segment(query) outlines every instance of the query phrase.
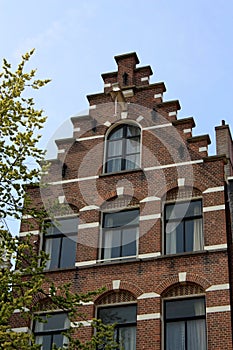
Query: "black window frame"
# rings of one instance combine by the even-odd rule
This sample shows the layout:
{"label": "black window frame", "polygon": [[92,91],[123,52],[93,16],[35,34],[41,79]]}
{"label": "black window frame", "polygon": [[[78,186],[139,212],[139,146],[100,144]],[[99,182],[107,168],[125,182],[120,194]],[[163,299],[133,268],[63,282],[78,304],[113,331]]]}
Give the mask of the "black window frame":
{"label": "black window frame", "polygon": [[[102,214],[102,218],[101,247],[101,257],[100,257],[102,261],[120,260],[127,259],[132,259],[136,257],[137,255],[138,245],[139,227],[139,223],[140,211],[138,207],[136,208],[131,208],[122,210],[114,211],[103,212]],[[105,247],[105,234],[109,231],[119,231],[120,229],[121,239],[121,244],[115,247],[120,247],[120,254],[113,258],[111,253],[111,257],[105,257],[105,249],[110,249]],[[130,212],[131,213],[135,212],[136,213],[135,217],[137,220],[136,224],[131,222],[133,221],[129,221],[129,223],[125,225],[121,226],[109,226],[105,227],[104,225],[105,223],[105,219],[108,215],[117,217],[117,215],[121,215],[121,213],[125,214]],[[123,247],[124,245],[122,243],[123,239],[123,235],[126,235],[125,231],[129,229],[135,229],[135,240],[131,242],[135,242],[135,254],[127,255],[123,254]],[[115,246],[111,247],[111,248],[111,252],[114,247]]]}
{"label": "black window frame", "polygon": [[[42,350],[51,350],[53,345],[54,344],[58,345],[52,340],[54,340],[54,336],[59,335],[63,336],[63,343],[64,341],[64,337],[66,336],[61,333],[68,331],[66,330],[69,330],[70,326],[65,327],[65,323],[67,319],[70,324],[69,320],[68,315],[67,313],[62,311],[63,312],[45,313],[38,314],[38,319],[33,320],[33,333],[35,337],[36,344],[40,344],[43,348],[43,342],[41,343],[37,343],[37,337],[40,337],[51,336],[50,343],[50,347]],[[52,319],[59,315],[64,315],[64,323],[62,328],[56,328],[48,330],[35,331],[37,325],[35,324],[40,323],[46,326],[46,324],[50,322]],[[42,319],[46,319],[47,317],[47,322],[40,322],[40,317]],[[68,340],[67,338],[67,342],[68,344]]]}
{"label": "black window frame", "polygon": [[[127,166],[127,156],[129,156],[138,155],[139,161],[140,163],[140,157],[141,149],[140,151],[141,134],[141,130],[139,126],[132,124],[120,124],[117,126],[108,134],[106,142],[106,147],[105,168],[104,166],[105,173],[109,173],[134,170],[139,168],[138,164],[134,162],[134,167],[131,167]],[[118,141],[122,141],[122,150],[121,154],[114,156],[109,156],[109,149],[110,143]],[[127,140],[134,140],[138,142],[139,148],[139,152],[127,153]],[[116,168],[111,169],[109,165],[112,159],[120,159],[120,169],[114,169]],[[134,127],[138,132],[135,136],[131,136],[127,134],[128,132],[128,128],[130,127]],[[111,138],[114,134],[120,130],[121,129],[123,129],[121,137],[111,139]],[[133,164],[133,162],[132,162],[128,164]]]}
{"label": "black window frame", "polygon": [[[136,303],[130,303],[132,304],[127,304],[109,305],[106,306],[104,305],[99,306],[97,310],[97,318],[100,319],[101,319],[100,312],[101,310],[106,309],[108,310],[113,309],[125,308],[124,309],[134,308],[135,318],[135,320],[133,321],[121,323],[117,323],[117,321],[115,321],[111,323],[109,322],[105,323],[106,324],[115,324],[114,333],[114,337],[116,342],[121,346],[123,344],[120,344],[120,330],[127,327],[127,328],[131,327],[135,328],[135,342],[136,342],[137,322],[137,305]],[[102,350],[104,349],[104,345],[101,345],[98,349]],[[120,350],[121,348],[122,347],[118,348],[115,350]],[[102,320],[103,323],[105,322]]]}
{"label": "black window frame", "polygon": [[[43,242],[42,249],[46,254],[50,255],[50,254],[46,248],[47,243],[49,239],[59,239],[59,248],[57,265],[55,266],[51,266],[51,260],[49,255],[48,263],[48,267],[46,266],[45,270],[60,269],[70,268],[75,267],[76,256],[77,244],[78,226],[79,220],[78,216],[71,216],[69,217],[63,217],[55,218],[54,221],[48,220],[46,221],[45,226],[43,237]],[[69,265],[70,264],[62,264],[62,256],[64,255],[63,248],[63,244],[65,239],[68,239],[73,241],[74,247],[73,246],[74,249],[72,259],[73,257],[73,263]],[[59,231],[59,222],[63,221],[67,221],[69,220],[76,220],[77,222],[76,226],[77,228],[75,233],[75,231],[64,233]],[[48,233],[48,230],[52,229],[55,227],[57,231],[57,233]],[[69,258],[70,256],[70,251],[69,253]]]}
{"label": "black window frame", "polygon": [[[164,300],[164,349],[167,350],[167,343],[166,338],[167,340],[167,324],[172,323],[180,322],[184,322],[185,330],[185,349],[183,350],[189,350],[187,344],[188,340],[187,329],[189,320],[190,321],[200,320],[204,320],[205,322],[205,343],[203,348],[197,350],[207,350],[207,337],[206,316],[206,305],[205,296],[190,296],[190,297]],[[199,300],[203,300],[204,312],[202,315],[186,316],[175,317],[167,319],[167,305],[170,303],[184,302],[188,301]],[[182,309],[185,310],[185,307]]]}
{"label": "black window frame", "polygon": [[[203,228],[203,207],[202,198],[198,198],[194,199],[186,200],[174,202],[169,202],[165,203],[164,212],[164,254],[167,255],[175,254],[179,254],[197,251],[201,251],[203,248],[204,235]],[[166,227],[168,222],[171,223],[182,223],[183,229],[182,233],[183,235],[182,240],[183,250],[177,251],[177,247],[176,246],[176,251],[175,253],[171,253],[167,252],[167,234]],[[187,249],[186,245],[188,232],[186,232],[186,223],[191,222],[195,222],[195,220],[200,220],[201,218],[201,228],[202,240],[200,249],[196,250],[192,249]],[[200,202],[200,214],[190,216],[186,216],[188,210],[186,211],[185,215],[181,218],[182,217],[168,218],[167,220],[167,213],[166,211],[168,206],[169,206],[184,205],[188,204],[189,209],[190,203]],[[193,236],[192,239],[194,239],[194,232],[192,232]]]}

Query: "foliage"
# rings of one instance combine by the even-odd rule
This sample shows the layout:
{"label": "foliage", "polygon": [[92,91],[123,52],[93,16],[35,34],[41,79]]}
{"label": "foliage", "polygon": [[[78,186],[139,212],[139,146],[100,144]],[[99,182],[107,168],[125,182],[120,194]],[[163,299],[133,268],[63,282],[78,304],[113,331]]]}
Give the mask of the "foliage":
{"label": "foliage", "polygon": [[[40,345],[35,344],[33,334],[25,332],[15,332],[11,330],[16,313],[29,325],[36,316],[35,312],[40,310],[37,301],[40,295],[48,299],[50,309],[66,310],[71,321],[84,316],[80,312],[82,302],[89,301],[101,291],[96,291],[80,295],[71,290],[71,285],[55,286],[43,273],[48,256],[43,252],[38,252],[34,245],[30,233],[22,239],[15,234],[14,229],[8,228],[7,219],[20,219],[24,214],[36,219],[37,224],[41,227],[46,215],[43,209],[35,208],[30,201],[25,192],[25,186],[33,187],[39,182],[41,173],[40,164],[44,157],[44,151],[38,147],[40,136],[38,132],[43,126],[46,119],[42,110],[37,109],[33,98],[28,96],[38,89],[46,85],[50,80],[35,80],[36,70],[32,70],[28,73],[24,72],[26,63],[33,54],[33,50],[25,55],[14,73],[10,65],[4,58],[2,70],[0,74],[0,207],[0,347],[7,350],[16,349],[26,350],[31,349],[39,349]],[[67,336],[70,340],[69,349],[78,349],[89,350],[94,349],[104,341],[107,345],[103,346],[107,350],[118,347],[113,338],[113,327],[104,325],[96,320],[93,324],[97,331],[91,340],[84,344],[73,337],[74,329],[69,330]],[[12,327],[19,327],[18,323]]]}

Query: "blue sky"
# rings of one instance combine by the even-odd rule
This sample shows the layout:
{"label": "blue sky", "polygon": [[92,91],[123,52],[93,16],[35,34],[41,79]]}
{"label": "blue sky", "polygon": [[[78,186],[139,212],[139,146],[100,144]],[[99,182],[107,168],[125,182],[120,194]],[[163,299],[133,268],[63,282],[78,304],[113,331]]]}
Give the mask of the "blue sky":
{"label": "blue sky", "polygon": [[[32,48],[36,48],[36,52],[30,63],[30,67],[37,67],[39,78],[52,78],[52,83],[37,94],[36,100],[38,106],[43,108],[48,116],[48,120],[43,131],[42,145],[44,146],[63,122],[67,121],[71,115],[77,114],[88,107],[86,95],[102,91],[103,87],[101,73],[116,70],[116,65],[113,56],[127,52],[136,51],[140,60],[140,65],[151,65],[154,74],[150,82],[164,81],[167,88],[164,100],[179,99],[182,109],[179,113],[178,118],[193,116],[196,121],[195,135],[210,133],[212,144],[209,152],[214,155],[214,127],[220,124],[222,119],[231,125],[233,118],[231,105],[233,98],[233,55],[232,34],[233,2],[229,0],[220,1],[200,0],[146,0],[142,1],[132,0],[120,0],[116,1],[104,0],[23,0],[19,1],[7,0],[0,0],[1,15],[0,28],[1,35],[0,58],[6,58],[15,65],[19,60],[21,55]],[[71,130],[63,128],[64,134],[60,133],[57,137],[71,136]],[[49,158],[56,157],[55,148],[50,151]]]}

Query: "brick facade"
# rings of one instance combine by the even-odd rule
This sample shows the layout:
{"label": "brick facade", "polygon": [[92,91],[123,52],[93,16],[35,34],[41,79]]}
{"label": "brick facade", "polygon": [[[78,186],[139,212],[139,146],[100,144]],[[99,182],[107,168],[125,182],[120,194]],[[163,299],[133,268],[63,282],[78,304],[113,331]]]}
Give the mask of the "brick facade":
{"label": "brick facade", "polygon": [[[69,207],[67,212],[54,212],[58,216],[78,216],[79,224],[77,239],[75,267],[51,269],[45,272],[57,284],[68,281],[72,283],[72,288],[80,293],[105,287],[105,292],[96,298],[92,304],[84,306],[88,321],[96,315],[96,311],[100,305],[137,305],[137,321],[136,350],[165,350],[165,329],[164,304],[166,300],[180,300],[202,296],[205,300],[206,310],[206,328],[208,350],[232,349],[232,317],[231,313],[232,297],[232,251],[231,224],[233,203],[229,206],[226,198],[228,177],[233,175],[232,162],[232,142],[229,126],[224,123],[216,128],[217,155],[208,156],[208,146],[210,140],[208,135],[193,136],[194,118],[176,119],[180,106],[179,101],[163,101],[163,95],[166,90],[164,83],[149,84],[149,78],[152,74],[151,66],[135,67],[139,62],[136,52],[114,57],[117,64],[117,71],[103,74],[104,92],[88,96],[90,107],[89,114],[71,118],[74,128],[73,137],[57,141],[58,152],[57,159],[51,161],[50,173],[42,180],[49,183],[48,187],[30,190],[37,206],[43,205],[46,209],[51,208],[51,201],[59,201],[61,207]],[[202,242],[197,250],[166,253],[165,242],[165,219],[166,204],[182,203],[198,200],[202,205],[201,219],[203,227]],[[139,209],[139,226],[135,254],[128,257],[122,256],[112,259],[103,258],[103,219],[105,214],[130,209]],[[131,125],[140,129],[139,159],[137,165],[129,168],[107,172],[105,165],[110,153],[107,149],[107,140],[116,127],[120,128],[124,125]],[[32,240],[39,248],[43,247],[43,238],[40,233],[36,233]],[[91,328],[87,326],[80,331],[83,339],[88,339],[91,333]],[[30,230],[28,224],[30,220],[21,224],[21,234]],[[135,145],[131,138],[127,144]],[[34,226],[33,230],[40,231],[39,227]],[[232,185],[230,196],[232,200]]]}

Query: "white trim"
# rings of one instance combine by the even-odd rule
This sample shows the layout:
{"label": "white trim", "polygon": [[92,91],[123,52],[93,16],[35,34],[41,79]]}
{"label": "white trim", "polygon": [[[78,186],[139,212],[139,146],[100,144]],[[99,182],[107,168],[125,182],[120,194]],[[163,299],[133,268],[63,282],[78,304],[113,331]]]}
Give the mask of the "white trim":
{"label": "white trim", "polygon": [[75,265],[76,267],[89,266],[95,265],[97,262],[97,260],[90,260],[92,261],[88,261],[76,262]]}
{"label": "white trim", "polygon": [[161,218],[161,214],[150,214],[152,215],[147,215],[139,216],[139,221],[143,221],[157,219]]}
{"label": "white trim", "polygon": [[27,215],[22,215],[22,219],[30,219],[34,217],[30,215],[25,214]]}
{"label": "white trim", "polygon": [[226,312],[231,311],[231,306],[229,305],[224,305],[222,306],[207,307],[206,309],[206,313],[211,313]]}
{"label": "white trim", "polygon": [[94,210],[98,210],[101,208],[99,206],[93,205],[89,205],[91,206],[86,206],[82,208],[79,210],[80,212]]}
{"label": "white trim", "polygon": [[92,301],[85,302],[81,301],[79,302],[80,304],[81,305],[85,306],[90,305],[94,305],[94,302]]}
{"label": "white trim", "polygon": [[212,291],[227,290],[229,290],[230,286],[228,282],[227,284],[225,284],[213,285],[206,289],[206,291],[209,291],[207,292]]}
{"label": "white trim", "polygon": [[184,162],[169,164],[164,165],[160,166],[156,166],[152,167],[144,168],[144,171],[147,171],[156,170],[168,168],[180,166],[196,164],[203,163],[203,161],[201,158],[200,160],[196,160],[192,161]]}
{"label": "white trim", "polygon": [[174,112],[170,112],[169,111],[168,116],[176,116],[177,115],[177,111],[172,111]]}
{"label": "white trim", "polygon": [[122,113],[121,111],[121,119],[126,119],[128,115],[128,112],[127,111],[123,111]]}
{"label": "white trim", "polygon": [[129,259],[136,259],[137,257],[137,255],[130,255],[132,256],[127,256],[112,258],[98,259],[97,262],[100,263],[108,263],[114,261],[125,261]]}
{"label": "white trim", "polygon": [[153,313],[151,314],[145,314],[137,315],[137,321],[147,320],[156,319],[160,319],[161,315],[160,313]]}
{"label": "white trim", "polygon": [[111,83],[105,83],[104,85],[104,89],[105,88],[111,87]]}
{"label": "white trim", "polygon": [[29,309],[24,307],[21,309],[15,309],[13,313],[19,313],[24,312],[28,312],[31,310]]}
{"label": "white trim", "polygon": [[124,187],[117,187],[116,192],[117,190],[117,196],[122,196],[124,193]]}
{"label": "white trim", "polygon": [[208,150],[208,148],[206,147],[199,147],[199,152],[203,152]]}
{"label": "white trim", "polygon": [[70,328],[76,328],[82,326],[87,327],[92,325],[92,320],[87,320],[89,321],[83,321],[71,322],[70,326],[72,327]]}
{"label": "white trim", "polygon": [[221,205],[220,205],[205,207],[203,207],[203,212],[208,212],[220,210],[225,210],[225,204]]}
{"label": "white trim", "polygon": [[204,249],[205,250],[211,251],[212,250],[223,249],[227,249],[227,242],[226,244],[222,244],[209,246],[205,246]]}
{"label": "white trim", "polygon": [[111,126],[111,122],[107,121],[103,124],[108,127]]}
{"label": "white trim", "polygon": [[29,231],[19,232],[19,237],[24,237],[28,235],[39,235],[40,231],[39,230],[35,230],[33,231]]}
{"label": "white trim", "polygon": [[99,178],[99,176],[90,176],[88,177],[78,178],[74,179],[66,180],[57,181],[48,183],[50,185],[57,185],[69,183],[82,181],[86,181]]}
{"label": "white trim", "polygon": [[186,278],[187,272],[181,272],[178,274],[179,278],[179,282],[186,282]]}
{"label": "white trim", "polygon": [[79,224],[78,227],[79,231],[81,229],[85,229],[90,228],[99,227],[99,222],[93,222],[89,223]]}
{"label": "white trim", "polygon": [[113,280],[112,283],[113,290],[119,290],[120,288],[120,282],[122,281],[118,280]]}
{"label": "white trim", "polygon": [[160,256],[161,256],[161,252],[156,252],[152,253],[140,254],[138,256],[139,259],[154,258]]}
{"label": "white trim", "polygon": [[132,97],[134,94],[133,89],[128,89],[130,90],[123,90],[122,92],[124,97]]}
{"label": "white trim", "polygon": [[160,93],[159,94],[155,94],[154,96],[155,100],[157,98],[162,98],[163,95]]}
{"label": "white trim", "polygon": [[96,105],[91,105],[90,107],[89,105],[89,110],[96,109]]}
{"label": "white trim", "polygon": [[185,184],[185,178],[178,178],[178,187],[183,187]]}
{"label": "white trim", "polygon": [[136,120],[139,124],[144,118],[141,114]]}
{"label": "white trim", "polygon": [[160,295],[154,292],[149,292],[151,293],[144,293],[142,294],[137,298],[138,300],[143,299],[156,298],[160,297]]}
{"label": "white trim", "polygon": [[79,132],[81,130],[80,127],[76,127],[78,128],[75,128],[74,127],[73,132]]}
{"label": "white trim", "polygon": [[145,81],[149,81],[149,77],[147,75],[146,77],[142,77],[141,80],[141,82]]}
{"label": "white trim", "polygon": [[63,204],[65,200],[65,196],[58,196],[58,200],[59,204]]}
{"label": "white trim", "polygon": [[208,193],[217,192],[224,191],[224,186],[218,186],[220,187],[215,187],[209,188],[202,192],[204,193]]}
{"label": "white trim", "polygon": [[19,327],[17,328],[11,328],[11,331],[15,332],[19,333],[17,332],[21,332],[25,333],[29,332],[29,328],[27,327]]}
{"label": "white trim", "polygon": [[95,135],[97,136],[93,136],[87,137],[78,138],[75,140],[79,142],[82,141],[91,140],[95,139],[104,138],[104,135]]}
{"label": "white trim", "polygon": [[59,154],[65,153],[65,149],[60,149],[56,152]]}
{"label": "white trim", "polygon": [[146,197],[140,201],[140,203],[154,201],[160,201],[161,199],[161,198],[154,196],[149,196],[151,197]]}
{"label": "white trim", "polygon": [[183,132],[183,133],[187,134],[185,133],[191,133],[192,131],[192,129],[190,128],[186,128],[188,129],[184,129]]}
{"label": "white trim", "polygon": [[233,180],[233,176],[228,176],[227,179],[229,180]]}
{"label": "white trim", "polygon": [[150,130],[162,128],[172,126],[172,123],[165,123],[167,124],[156,125],[142,128],[142,130]]}

